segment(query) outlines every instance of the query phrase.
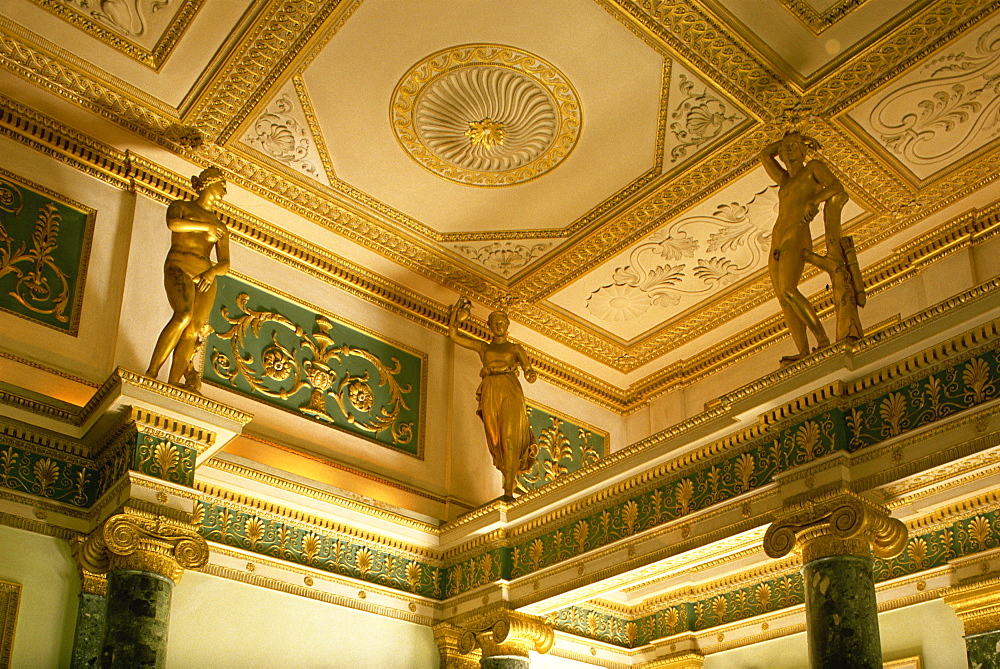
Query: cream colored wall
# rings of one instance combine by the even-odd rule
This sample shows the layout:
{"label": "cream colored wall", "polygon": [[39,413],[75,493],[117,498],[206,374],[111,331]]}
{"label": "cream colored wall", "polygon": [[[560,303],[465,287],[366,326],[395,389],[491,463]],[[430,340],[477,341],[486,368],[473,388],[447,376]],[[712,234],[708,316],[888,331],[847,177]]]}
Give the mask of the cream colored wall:
{"label": "cream colored wall", "polygon": [[67,542],[27,531],[0,525],[0,579],[22,585],[19,611],[15,629],[11,669],[32,669],[69,666],[76,616],[79,581]]}
{"label": "cream colored wall", "polygon": [[[884,662],[916,656],[922,657],[922,669],[956,669],[967,666],[962,625],[953,610],[939,599],[879,614],[879,624]],[[808,668],[806,633],[789,636],[708,656],[702,669],[804,669]]]}
{"label": "cream colored wall", "polygon": [[294,667],[300,668],[433,669],[438,666],[438,654],[430,627],[351,609],[195,572],[187,572],[173,593],[166,665],[171,669],[251,668]]}

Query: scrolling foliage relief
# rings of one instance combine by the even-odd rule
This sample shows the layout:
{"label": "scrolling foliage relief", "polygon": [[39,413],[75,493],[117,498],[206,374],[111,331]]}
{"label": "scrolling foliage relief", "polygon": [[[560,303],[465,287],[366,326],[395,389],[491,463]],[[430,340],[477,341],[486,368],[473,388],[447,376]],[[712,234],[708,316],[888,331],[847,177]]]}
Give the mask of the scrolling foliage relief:
{"label": "scrolling foliage relief", "polygon": [[230,277],[219,277],[219,292],[210,322],[216,331],[208,337],[205,379],[261,400],[372,439],[385,445],[420,457],[418,418],[422,361],[421,357]]}

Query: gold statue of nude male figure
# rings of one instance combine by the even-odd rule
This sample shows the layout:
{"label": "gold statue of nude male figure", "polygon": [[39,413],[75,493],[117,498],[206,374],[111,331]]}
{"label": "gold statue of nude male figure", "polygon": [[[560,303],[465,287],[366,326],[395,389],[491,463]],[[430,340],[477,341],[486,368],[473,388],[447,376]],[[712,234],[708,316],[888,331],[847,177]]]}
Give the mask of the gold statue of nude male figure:
{"label": "gold statue of nude male figure", "polygon": [[[777,219],[773,227],[768,265],[770,277],[792,338],[798,351],[796,355],[783,357],[781,363],[786,364],[802,359],[810,353],[807,330],[813,334],[818,348],[829,346],[830,342],[814,307],[797,288],[807,261],[830,274],[834,293],[837,322],[837,341],[857,339],[864,335],[856,309],[864,304],[864,291],[851,237],[842,237],[841,213],[849,198],[841,183],[821,159],[806,160],[807,151],[820,148],[814,139],[796,132],[789,132],[781,139],[763,148],[760,158],[766,171],[779,186],[779,205]],[[824,256],[813,252],[809,225],[818,212],[820,204],[824,205],[824,224],[828,251]]]}

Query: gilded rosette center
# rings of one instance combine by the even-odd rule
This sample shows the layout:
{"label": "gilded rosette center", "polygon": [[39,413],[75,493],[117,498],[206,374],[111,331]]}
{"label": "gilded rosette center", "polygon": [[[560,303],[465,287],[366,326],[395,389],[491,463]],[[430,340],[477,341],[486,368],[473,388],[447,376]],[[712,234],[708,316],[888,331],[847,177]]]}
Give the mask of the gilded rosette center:
{"label": "gilded rosette center", "polygon": [[460,46],[438,52],[418,63],[403,76],[393,95],[390,112],[393,129],[402,147],[416,162],[442,178],[471,185],[486,186],[512,185],[536,178],[559,165],[574,148],[581,129],[581,109],[575,90],[562,73],[541,58],[509,46],[482,44]]}

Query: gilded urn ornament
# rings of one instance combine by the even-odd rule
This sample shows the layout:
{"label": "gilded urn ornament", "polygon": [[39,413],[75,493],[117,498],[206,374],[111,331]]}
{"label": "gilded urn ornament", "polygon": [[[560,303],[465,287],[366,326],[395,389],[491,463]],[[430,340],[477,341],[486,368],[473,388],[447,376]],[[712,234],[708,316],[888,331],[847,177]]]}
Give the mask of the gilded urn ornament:
{"label": "gilded urn ornament", "polygon": [[506,335],[510,320],[503,311],[493,311],[488,318],[488,324],[492,337],[489,343],[466,335],[458,331],[458,325],[470,317],[471,302],[463,296],[451,309],[449,323],[449,337],[457,344],[477,352],[483,365],[480,371],[481,382],[477,392],[478,414],[483,423],[487,444],[495,467],[502,473],[504,496],[512,496],[519,475],[532,470],[538,450],[528,419],[524,397],[518,378],[519,370],[523,370],[525,379],[530,383],[535,381],[536,375],[522,346],[509,340]]}
{"label": "gilded urn ornament", "polygon": [[[195,200],[174,200],[168,205],[166,221],[172,235],[171,246],[164,264],[164,283],[169,303],[174,313],[157,340],[146,374],[155,378],[168,357],[172,358],[168,381],[172,385],[184,387],[195,392],[200,388],[201,376],[194,363],[198,350],[205,342],[207,323],[217,290],[216,277],[227,273],[230,265],[228,230],[216,213],[216,208],[226,193],[226,181],[221,169],[210,167],[190,179],[197,194]],[[216,263],[210,259],[213,249],[216,255]]]}
{"label": "gilded urn ornament", "polygon": [[[815,308],[798,289],[807,261],[830,274],[834,294],[837,325],[835,341],[852,341],[864,336],[857,309],[865,303],[864,286],[857,260],[852,238],[842,236],[841,213],[849,198],[841,183],[826,164],[820,159],[806,160],[808,152],[820,149],[817,140],[795,131],[791,131],[762,150],[761,160],[767,173],[779,186],[778,216],[772,231],[768,265],[771,281],[785,317],[786,323],[798,351],[795,355],[782,358],[782,364],[788,364],[804,358],[810,353],[807,330],[815,337],[817,349],[829,346],[830,342]],[[827,253],[821,255],[813,251],[809,226],[819,210],[823,206]]]}

